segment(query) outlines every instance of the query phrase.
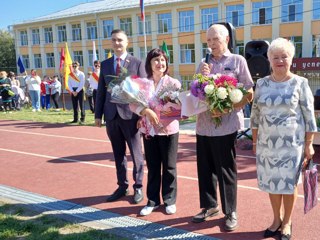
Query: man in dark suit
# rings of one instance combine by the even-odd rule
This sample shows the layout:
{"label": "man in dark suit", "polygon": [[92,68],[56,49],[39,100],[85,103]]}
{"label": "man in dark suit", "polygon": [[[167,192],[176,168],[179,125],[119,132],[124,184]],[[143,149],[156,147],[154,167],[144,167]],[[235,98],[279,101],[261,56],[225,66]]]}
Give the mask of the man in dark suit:
{"label": "man in dark suit", "polygon": [[139,117],[130,110],[128,105],[115,104],[111,102],[111,96],[107,89],[108,84],[115,78],[111,77],[119,74],[120,65],[128,70],[129,75],[137,75],[144,78],[146,76],[144,64],[138,59],[127,53],[128,39],[124,31],[118,29],[112,30],[112,47],[114,51],[114,56],[101,62],[101,67],[97,92],[95,114],[95,120],[96,126],[101,127],[103,114],[106,125],[107,134],[111,142],[114,156],[116,164],[117,180],[118,187],[114,193],[107,198],[107,202],[111,202],[129,194],[128,188],[129,184],[127,174],[126,144],[128,145],[134,165],[133,172],[133,178],[135,182],[133,186],[134,190],[134,203],[140,203],[143,199],[142,185],[143,177],[143,158],[140,133],[137,128],[137,122]]}

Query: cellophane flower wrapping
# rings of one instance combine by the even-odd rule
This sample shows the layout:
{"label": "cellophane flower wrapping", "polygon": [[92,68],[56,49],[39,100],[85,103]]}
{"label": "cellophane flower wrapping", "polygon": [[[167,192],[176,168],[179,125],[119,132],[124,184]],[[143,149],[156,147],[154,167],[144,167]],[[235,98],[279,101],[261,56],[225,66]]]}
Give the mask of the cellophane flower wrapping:
{"label": "cellophane flower wrapping", "polygon": [[170,82],[161,88],[161,89],[151,100],[150,98],[149,104],[152,109],[157,110],[160,112],[160,119],[165,120],[180,120],[181,118],[181,103],[179,99],[180,90],[175,84]]}
{"label": "cellophane flower wrapping", "polygon": [[[247,92],[243,85],[244,84],[239,83],[237,79],[233,77],[226,75],[218,74],[210,75],[206,76],[199,73],[194,75],[194,79],[191,84],[191,94],[196,97],[203,101],[208,105],[208,109],[213,113],[217,113],[218,112],[222,113],[231,112],[233,109],[233,104],[239,103]],[[221,124],[222,118],[220,117],[214,117],[213,120],[217,128]]]}
{"label": "cellophane flower wrapping", "polygon": [[128,104],[132,103],[137,104],[143,107],[149,107],[149,102],[150,94],[152,91],[152,84],[149,80],[145,78],[141,78],[134,76],[130,77],[127,77],[123,80],[114,80],[110,82],[108,86],[108,90],[111,95],[111,102],[121,104]]}

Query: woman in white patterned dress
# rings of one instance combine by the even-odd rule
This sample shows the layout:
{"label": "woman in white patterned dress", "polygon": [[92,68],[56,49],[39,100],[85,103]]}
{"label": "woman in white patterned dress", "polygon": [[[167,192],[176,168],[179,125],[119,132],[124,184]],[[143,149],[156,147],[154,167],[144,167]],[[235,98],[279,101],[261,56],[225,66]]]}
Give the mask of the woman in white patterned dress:
{"label": "woman in white patterned dress", "polygon": [[[297,197],[297,184],[299,179],[303,164],[310,160],[314,154],[313,141],[314,134],[317,130],[314,112],[313,95],[306,79],[290,72],[290,68],[295,50],[294,45],[289,41],[283,38],[278,38],[273,41],[269,47],[268,52],[268,57],[272,70],[272,74],[257,81],[251,116],[251,123],[253,138],[253,150],[256,154],[258,185],[261,190],[268,192],[273,212],[274,218],[270,227],[265,230],[264,237],[272,237],[278,234],[281,228],[281,235],[280,239],[290,239],[292,233],[291,217]],[[283,215],[280,210],[283,202]]]}

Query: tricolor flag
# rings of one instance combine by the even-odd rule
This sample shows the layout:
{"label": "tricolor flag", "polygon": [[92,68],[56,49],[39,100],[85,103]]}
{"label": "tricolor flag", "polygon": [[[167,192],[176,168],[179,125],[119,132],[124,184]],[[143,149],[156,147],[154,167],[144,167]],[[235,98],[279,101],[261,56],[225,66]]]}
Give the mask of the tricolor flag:
{"label": "tricolor flag", "polygon": [[140,4],[141,14],[141,19],[144,20],[144,14],[145,16],[144,7],[144,0],[140,0]]}
{"label": "tricolor flag", "polygon": [[22,56],[19,56],[17,63],[18,67],[19,65],[20,73],[24,73],[25,72],[25,68],[23,62]]}

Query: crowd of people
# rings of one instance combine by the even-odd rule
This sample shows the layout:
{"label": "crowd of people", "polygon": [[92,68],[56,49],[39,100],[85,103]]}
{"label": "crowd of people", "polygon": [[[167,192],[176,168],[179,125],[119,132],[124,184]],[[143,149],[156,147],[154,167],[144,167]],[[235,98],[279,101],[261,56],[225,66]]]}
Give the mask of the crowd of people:
{"label": "crowd of people", "polygon": [[[292,214],[297,196],[297,185],[301,178],[302,169],[314,155],[313,136],[317,130],[314,113],[313,95],[306,79],[290,72],[290,68],[295,50],[294,45],[288,40],[281,38],[273,40],[268,50],[268,57],[271,68],[271,74],[256,81],[254,92],[254,83],[244,57],[230,52],[228,48],[229,33],[225,25],[213,24],[206,32],[207,45],[212,51],[209,59],[201,61],[196,72],[204,75],[215,74],[223,74],[227,71],[241,83],[247,92],[239,103],[234,104],[231,111],[207,111],[196,114],[196,139],[198,184],[201,211],[192,217],[192,222],[200,223],[222,212],[224,216],[225,230],[232,231],[238,228],[237,201],[237,169],[235,144],[237,133],[244,124],[243,107],[252,101],[251,124],[253,143],[253,150],[257,157],[258,187],[269,194],[273,217],[273,221],[263,234],[265,238],[279,236],[281,240],[292,239]],[[127,52],[128,38],[125,32],[116,28],[111,34],[112,47],[114,52],[113,56],[101,62],[95,61],[93,71],[88,73],[87,80],[83,72],[79,70],[79,62],[73,62],[68,81],[73,107],[74,116],[73,123],[78,122],[80,109],[80,122],[85,121],[84,94],[88,97],[90,109],[95,115],[95,123],[97,127],[106,126],[106,132],[112,147],[116,167],[117,189],[107,197],[106,202],[112,202],[130,194],[127,163],[126,148],[128,146],[133,163],[133,203],[137,204],[144,200],[143,182],[144,172],[144,156],[148,170],[146,193],[148,199],[147,203],[140,211],[141,216],[150,215],[163,201],[167,214],[176,214],[177,184],[177,158],[179,135],[179,120],[161,121],[157,108],[139,106],[135,104],[119,104],[112,101],[110,92],[107,88],[114,76],[120,75],[121,68],[127,69],[129,75],[135,75],[149,80],[152,86],[149,98],[156,96],[166,84],[173,84],[180,90],[181,82],[169,76],[168,57],[165,52],[157,48],[151,50],[147,55],[145,63]],[[57,109],[59,107],[57,99],[61,92],[61,86],[56,75],[52,79],[46,75],[42,81],[34,69],[26,78],[26,82],[32,102],[32,112],[50,108],[50,95]],[[14,74],[9,75],[11,80],[7,79],[5,72],[0,72],[0,87],[2,99],[6,108],[14,96],[3,94],[4,89],[20,85],[14,80]],[[148,135],[143,121],[148,121],[155,129],[153,136]],[[211,119],[217,117],[221,118],[221,124],[217,127]],[[218,186],[221,206],[218,204]],[[144,149],[145,156],[142,151],[142,140]],[[157,127],[161,122],[161,131]]]}
{"label": "crowd of people", "polygon": [[59,105],[59,97],[61,93],[61,84],[58,75],[54,75],[52,78],[46,75],[41,79],[37,74],[36,70],[32,69],[29,75],[24,75],[22,78],[23,83],[17,78],[15,72],[11,72],[10,71],[8,75],[7,72],[3,71],[0,72],[0,92],[1,100],[2,104],[0,104],[1,111],[5,111],[6,112],[14,110],[21,110],[22,106],[30,100],[31,102],[32,112],[40,112],[42,108],[42,110],[48,110],[51,108],[50,101],[52,100],[54,104],[54,108],[58,111],[60,110]]}

